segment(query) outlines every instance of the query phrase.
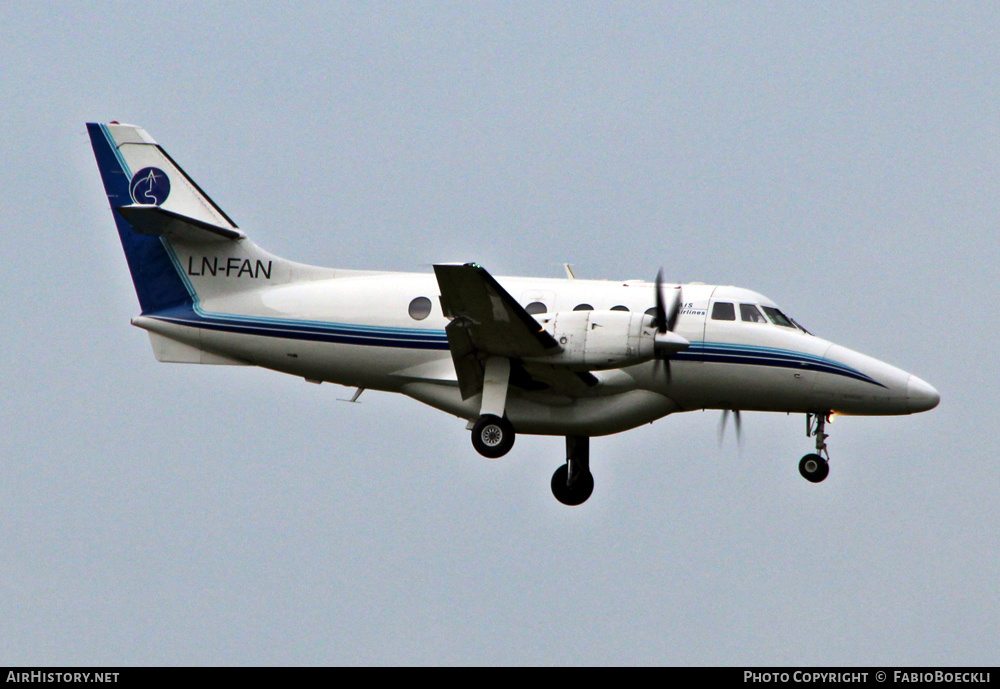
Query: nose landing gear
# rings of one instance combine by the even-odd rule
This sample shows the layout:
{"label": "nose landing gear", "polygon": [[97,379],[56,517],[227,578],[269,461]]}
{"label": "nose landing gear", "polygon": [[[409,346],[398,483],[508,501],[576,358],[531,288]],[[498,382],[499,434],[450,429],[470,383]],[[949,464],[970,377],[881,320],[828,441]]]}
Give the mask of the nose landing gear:
{"label": "nose landing gear", "polygon": [[[825,433],[825,425],[829,418],[830,412],[816,414],[807,414],[807,437],[816,437],[816,453],[804,455],[799,463],[799,472],[807,480],[813,483],[820,483],[829,475],[829,456],[825,440],[830,436]],[[823,458],[824,453],[827,459]]]}

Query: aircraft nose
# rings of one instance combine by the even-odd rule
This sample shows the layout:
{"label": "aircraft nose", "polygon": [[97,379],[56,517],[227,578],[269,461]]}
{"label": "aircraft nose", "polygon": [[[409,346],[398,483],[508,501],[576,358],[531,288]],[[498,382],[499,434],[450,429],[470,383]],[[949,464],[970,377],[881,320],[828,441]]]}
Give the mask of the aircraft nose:
{"label": "aircraft nose", "polygon": [[932,409],[937,406],[940,400],[940,396],[937,390],[932,386],[914,375],[910,375],[907,384],[907,407],[910,413],[916,413],[926,411]]}

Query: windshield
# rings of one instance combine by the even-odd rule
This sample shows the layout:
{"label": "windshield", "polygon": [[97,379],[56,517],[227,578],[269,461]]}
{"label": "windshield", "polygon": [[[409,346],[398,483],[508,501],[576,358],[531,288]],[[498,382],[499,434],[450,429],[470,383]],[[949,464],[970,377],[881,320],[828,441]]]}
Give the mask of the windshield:
{"label": "windshield", "polygon": [[787,317],[777,308],[766,306],[762,306],[763,311],[774,324],[781,326],[792,328],[796,327],[791,320]]}
{"label": "windshield", "polygon": [[767,306],[761,306],[761,308],[773,323],[780,326],[798,329],[807,334],[812,334],[803,327],[776,308]]}

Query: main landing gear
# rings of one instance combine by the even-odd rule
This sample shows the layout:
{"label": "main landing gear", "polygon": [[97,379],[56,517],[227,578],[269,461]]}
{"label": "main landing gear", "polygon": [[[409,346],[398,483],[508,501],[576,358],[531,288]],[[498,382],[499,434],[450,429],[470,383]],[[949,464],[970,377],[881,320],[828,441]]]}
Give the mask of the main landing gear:
{"label": "main landing gear", "polygon": [[[472,443],[477,452],[485,457],[493,459],[506,455],[514,445],[515,431],[505,413],[505,409],[510,373],[510,361],[506,358],[493,356],[486,359],[483,365],[484,373],[480,415],[471,428]],[[551,487],[554,495],[561,503],[572,506],[582,504],[591,496],[594,486],[594,480],[589,468],[589,436],[566,436],[566,463],[557,469],[552,478]]]}
{"label": "main landing gear", "polygon": [[[580,505],[590,497],[594,488],[594,479],[589,467],[589,436],[566,436],[566,462],[555,471],[551,481],[551,489],[557,500],[566,505],[573,506]],[[491,414],[482,414],[472,428],[472,443],[476,450],[485,457],[495,459],[507,454],[514,444],[515,434],[513,427],[506,417],[501,417]]]}
{"label": "main landing gear", "polygon": [[594,479],[589,467],[589,436],[566,436],[567,459],[565,464],[559,467],[552,476],[551,487],[553,494],[559,502],[571,506],[580,505],[590,497],[594,488]]}
{"label": "main landing gear", "polygon": [[511,424],[506,417],[500,417],[493,414],[482,414],[475,423],[472,430],[472,443],[476,450],[485,457],[493,459],[501,457],[509,452],[515,441],[515,432]]}
{"label": "main landing gear", "polygon": [[[829,456],[825,440],[829,437],[825,432],[825,425],[829,418],[829,412],[817,414],[807,414],[807,437],[816,437],[816,452],[803,456],[799,463],[800,474],[807,480],[813,483],[821,482],[829,475]],[[827,459],[823,458],[824,453]]]}
{"label": "main landing gear", "polygon": [[472,443],[478,453],[489,458],[498,458],[508,453],[515,441],[515,431],[505,414],[505,409],[510,373],[510,360],[502,357],[489,357],[484,363],[484,375],[480,415],[472,427]]}

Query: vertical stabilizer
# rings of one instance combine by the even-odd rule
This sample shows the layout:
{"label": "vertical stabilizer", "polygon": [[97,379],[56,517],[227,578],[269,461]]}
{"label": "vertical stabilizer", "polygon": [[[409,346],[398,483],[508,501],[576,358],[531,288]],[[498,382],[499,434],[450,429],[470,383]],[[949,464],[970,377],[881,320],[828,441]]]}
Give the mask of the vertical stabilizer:
{"label": "vertical stabilizer", "polygon": [[171,310],[199,311],[199,303],[294,281],[325,279],[359,271],[339,271],[296,263],[266,252],[251,241],[226,214],[143,129],[132,125],[91,123],[87,125],[92,144],[143,314],[153,314]]}
{"label": "vertical stabilizer", "polygon": [[177,178],[188,179],[182,173],[173,178],[167,173],[177,167],[143,129],[129,125],[87,123],[88,131],[143,314],[191,304],[192,296],[178,273],[166,247],[160,237],[139,233],[116,209],[135,205],[193,210],[217,224],[220,219],[232,226],[232,222],[211,203],[199,203],[191,188],[175,182]]}

